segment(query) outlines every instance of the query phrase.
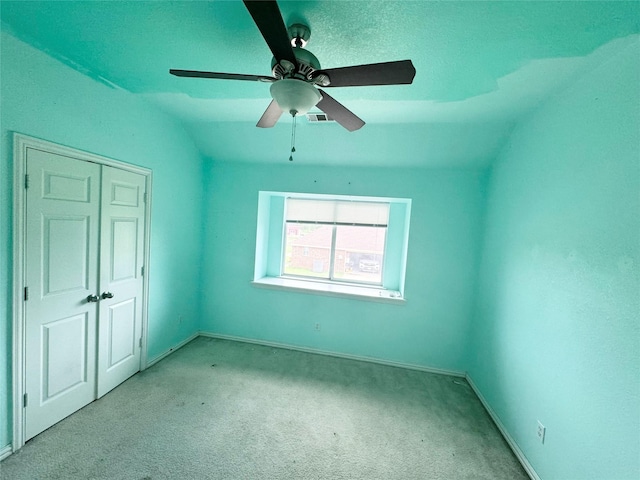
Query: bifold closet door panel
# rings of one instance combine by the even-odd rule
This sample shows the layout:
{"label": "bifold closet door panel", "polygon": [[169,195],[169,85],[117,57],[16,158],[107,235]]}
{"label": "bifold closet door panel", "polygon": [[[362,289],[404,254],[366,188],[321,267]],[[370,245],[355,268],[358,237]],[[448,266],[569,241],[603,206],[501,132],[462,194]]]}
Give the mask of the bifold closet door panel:
{"label": "bifold closet door panel", "polygon": [[98,346],[98,397],[102,396],[138,371],[140,367],[142,327],[142,308],[143,282],[142,275],[145,226],[145,206],[144,202],[145,186],[145,176],[110,167],[104,165],[102,173],[101,232],[100,251],[100,288]]}
{"label": "bifold closet door panel", "polygon": [[97,304],[87,299],[98,291],[98,261],[100,198],[100,165],[83,162],[60,155],[28,148],[26,169],[29,181],[26,196],[26,213],[25,276],[26,280],[25,323],[25,391],[26,395],[25,420],[25,436],[29,439],[95,399],[96,383]]}

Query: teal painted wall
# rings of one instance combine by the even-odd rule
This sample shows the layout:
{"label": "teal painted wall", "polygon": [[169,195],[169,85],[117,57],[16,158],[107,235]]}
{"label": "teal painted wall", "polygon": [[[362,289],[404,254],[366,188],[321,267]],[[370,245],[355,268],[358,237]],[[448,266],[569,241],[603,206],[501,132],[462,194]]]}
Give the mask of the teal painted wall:
{"label": "teal painted wall", "polygon": [[[202,158],[180,126],[158,111],[125,92],[112,89],[87,78],[9,35],[3,31],[1,41],[1,60],[2,76],[1,89],[0,236],[0,389],[0,449],[8,444],[11,438],[10,372],[11,364],[11,293],[12,167],[12,132],[18,132],[153,169],[153,201],[149,309],[149,358],[157,356],[194,333],[199,313],[198,295],[201,246]],[[182,314],[182,323],[177,322]]]}
{"label": "teal painted wall", "polygon": [[[640,479],[640,61],[640,45],[637,36],[622,51],[544,104],[515,130],[503,154],[496,163],[489,184],[486,229],[480,279],[479,301],[473,331],[474,347],[467,364],[470,376],[543,480]],[[547,428],[544,446],[537,441],[535,421],[540,420]]]}
{"label": "teal painted wall", "polygon": [[[475,285],[485,175],[482,171],[374,168],[370,169],[307,167],[298,162],[267,166],[213,161],[208,175],[205,242],[203,284],[207,286],[203,308],[202,330],[210,332],[451,370],[465,371],[463,360]],[[258,194],[260,190],[412,198],[406,286],[406,305],[394,305],[276,290],[266,290],[249,285],[253,277]],[[321,323],[321,331],[314,330],[315,323]]]}

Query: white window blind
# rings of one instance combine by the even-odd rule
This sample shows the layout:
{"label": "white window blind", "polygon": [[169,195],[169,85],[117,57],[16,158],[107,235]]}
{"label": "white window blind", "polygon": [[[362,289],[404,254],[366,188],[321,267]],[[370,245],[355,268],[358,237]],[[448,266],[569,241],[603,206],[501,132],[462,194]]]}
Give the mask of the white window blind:
{"label": "white window blind", "polygon": [[288,198],[286,202],[286,222],[302,222],[326,224],[341,225],[387,226],[389,217],[389,203],[315,199],[293,198]]}

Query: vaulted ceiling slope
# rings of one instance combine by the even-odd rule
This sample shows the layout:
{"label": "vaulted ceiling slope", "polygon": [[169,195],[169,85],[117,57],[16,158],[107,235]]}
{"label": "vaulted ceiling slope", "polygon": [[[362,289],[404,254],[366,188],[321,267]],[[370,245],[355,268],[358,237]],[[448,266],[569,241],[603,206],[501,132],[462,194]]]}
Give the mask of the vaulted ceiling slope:
{"label": "vaulted ceiling slope", "polygon": [[[543,1],[280,1],[284,24],[303,23],[312,28],[308,47],[326,68],[411,58],[417,71],[413,85],[343,88],[332,89],[331,94],[368,123],[360,132],[344,133],[337,124],[309,125],[300,121],[298,157],[313,163],[387,164],[393,155],[393,165],[485,166],[497,153],[514,122],[550,94],[599,61],[637,39],[640,28],[640,2]],[[0,2],[3,29],[84,74],[111,87],[124,89],[153,103],[182,121],[205,156],[243,161],[283,161],[287,156],[290,120],[281,121],[274,129],[262,130],[254,126],[271,99],[267,83],[183,78],[168,75],[169,68],[270,75],[271,52],[241,1],[4,1]]]}

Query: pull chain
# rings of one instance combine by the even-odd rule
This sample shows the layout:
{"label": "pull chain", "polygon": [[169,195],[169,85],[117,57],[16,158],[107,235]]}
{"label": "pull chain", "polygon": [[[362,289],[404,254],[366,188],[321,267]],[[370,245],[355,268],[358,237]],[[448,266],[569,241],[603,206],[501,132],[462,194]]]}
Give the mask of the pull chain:
{"label": "pull chain", "polygon": [[291,146],[291,155],[290,153],[289,161],[293,161],[293,153],[295,153],[295,141],[296,125],[297,119],[296,115],[297,113],[296,111],[292,111],[293,121],[292,125]]}

